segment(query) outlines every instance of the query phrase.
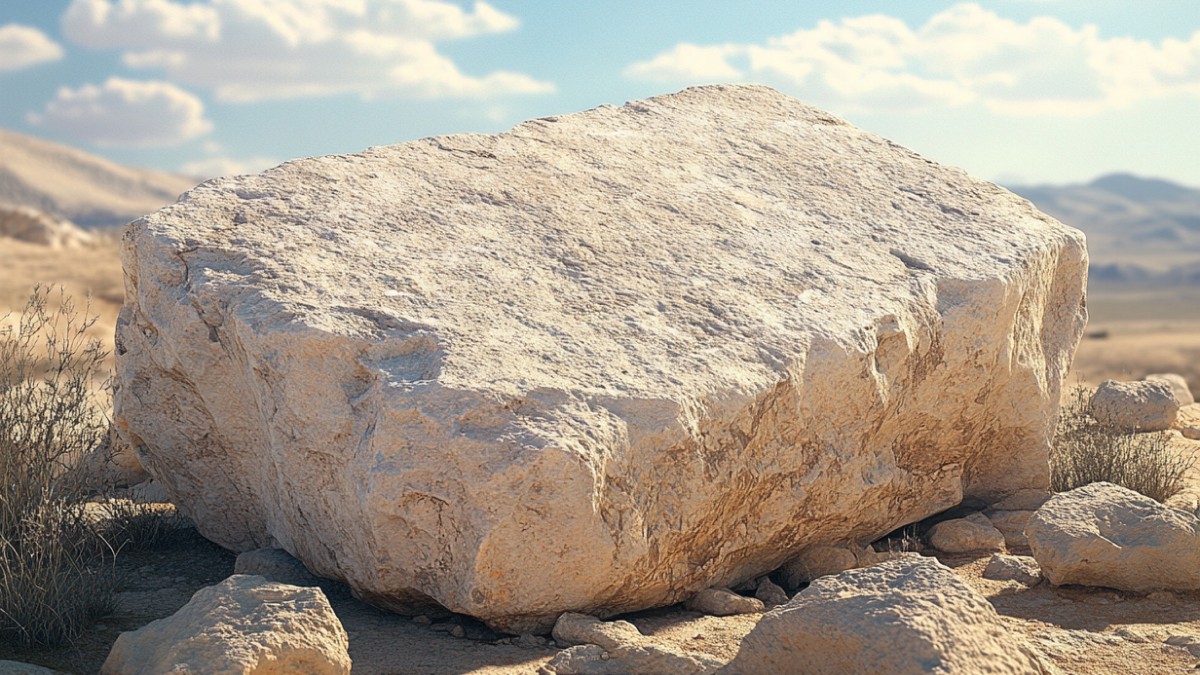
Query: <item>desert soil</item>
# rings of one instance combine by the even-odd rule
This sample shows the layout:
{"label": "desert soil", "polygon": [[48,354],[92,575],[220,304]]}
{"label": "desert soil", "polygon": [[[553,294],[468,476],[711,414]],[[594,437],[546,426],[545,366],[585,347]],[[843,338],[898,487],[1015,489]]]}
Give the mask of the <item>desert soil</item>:
{"label": "desert soil", "polygon": [[[992,601],[1008,626],[1033,640],[1067,673],[1120,673],[1134,675],[1192,671],[1200,665],[1184,648],[1163,644],[1171,635],[1200,635],[1200,594],[1157,593],[1146,596],[1103,589],[1038,585],[1032,588],[981,578],[987,558],[939,557]],[[386,614],[355,600],[343,586],[329,581],[324,588],[349,635],[356,673],[533,673],[557,651],[552,645],[522,646],[466,617],[449,615],[415,618]],[[18,651],[0,642],[0,658],[27,661],[74,673],[96,673],[117,635],[174,612],[187,602],[191,594],[232,574],[235,557],[186,527],[152,550],[124,552],[115,566],[120,582],[116,612],[93,627],[69,648]],[[1082,342],[1070,381],[1095,383],[1107,378],[1130,379],[1152,372],[1179,372],[1187,377],[1194,391],[1200,391],[1200,316],[1185,311],[1189,301],[1172,290],[1149,296],[1096,288],[1089,300],[1092,311],[1091,337]],[[92,248],[56,251],[8,240],[0,241],[0,314],[21,308],[34,279],[58,282],[79,298],[92,293],[92,307],[101,317],[92,333],[109,346],[122,292],[116,240],[111,238]],[[681,648],[730,659],[759,616],[714,618],[672,607],[625,616],[644,633]],[[1200,496],[1200,470],[1195,471],[1187,493]],[[457,639],[448,632],[455,624],[463,626],[465,636]],[[1179,451],[1196,452],[1200,443],[1182,443]]]}

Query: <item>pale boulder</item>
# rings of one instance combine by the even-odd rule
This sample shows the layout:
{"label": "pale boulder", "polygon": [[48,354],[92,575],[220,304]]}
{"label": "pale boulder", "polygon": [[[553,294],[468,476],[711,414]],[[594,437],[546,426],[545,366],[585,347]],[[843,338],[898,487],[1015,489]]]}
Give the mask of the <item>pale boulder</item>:
{"label": "pale boulder", "polygon": [[974,514],[974,518],[955,518],[936,523],[926,535],[927,542],[931,547],[947,553],[962,553],[1003,551],[1005,547],[1005,536],[986,517],[979,514]]}
{"label": "pale boulder", "polygon": [[769,611],[743,641],[736,657],[721,673],[731,675],[826,673],[886,673],[900,675],[934,673],[1056,673],[1056,668],[1030,644],[1004,627],[996,611],[987,599],[933,558],[905,558],[817,579],[787,604]]}
{"label": "pale boulder", "polygon": [[1141,381],[1127,382],[1107,380],[1099,386],[1090,401],[1090,409],[1093,416],[1100,424],[1131,432],[1162,431],[1170,428],[1175,421],[1180,405],[1169,384],[1161,381]]}
{"label": "pale boulder", "polygon": [[161,673],[347,674],[351,671],[348,637],[321,590],[269,582],[258,576],[234,575],[219,584],[199,590],[187,604],[172,616],[157,620],[135,631],[121,633],[101,669],[103,674]]}
{"label": "pale boulder", "polygon": [[1161,590],[1200,590],[1200,518],[1191,513],[1171,508],[1131,490],[1104,482],[1087,485],[1055,496],[1033,515],[1026,529],[1029,545],[1046,578],[1055,585],[1072,584],[1105,587],[1138,592]]}
{"label": "pale boulder", "polygon": [[1146,375],[1142,380],[1149,381],[1162,382],[1167,384],[1171,389],[1180,406],[1187,406],[1195,403],[1194,397],[1189,387],[1187,380],[1181,375],[1174,373],[1157,373]]}
{"label": "pale boulder", "polygon": [[204,535],[233,550],[284,547],[322,577],[345,580],[364,600],[409,614],[438,605],[514,633],[544,630],[564,611],[612,614],[681,602],[701,589],[756,580],[809,546],[869,540],[967,501],[981,507],[1023,489],[1045,489],[1051,416],[1084,321],[1084,238],[1000,187],[970,178],[765,87],[715,86],[518,125],[506,134],[442,137],[344,155],[294,161],[255,176],[222,178],[196,187],[176,204],[131,225],[124,240],[126,303],[117,327],[116,421],[147,467]]}
{"label": "pale boulder", "polygon": [[1175,427],[1185,438],[1192,440],[1200,440],[1200,404],[1195,403],[1181,408],[1177,416]]}

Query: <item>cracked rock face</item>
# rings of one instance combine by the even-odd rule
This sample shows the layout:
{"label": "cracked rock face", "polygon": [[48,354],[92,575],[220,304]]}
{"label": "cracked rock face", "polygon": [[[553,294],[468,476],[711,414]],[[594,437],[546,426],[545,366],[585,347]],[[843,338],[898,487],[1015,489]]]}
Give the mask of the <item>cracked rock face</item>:
{"label": "cracked rock face", "polygon": [[345,579],[362,598],[404,612],[438,604],[509,631],[545,629],[564,611],[610,614],[677,602],[706,587],[730,586],[766,573],[809,546],[866,542],[965,500],[983,507],[1017,491],[1047,486],[1047,443],[1063,379],[1083,327],[1084,238],[1005,190],[939,165],[765,87],[717,86],[521,124],[505,134],[450,136],[285,164],[262,174],[209,181],[128,229],[123,248],[128,298],[118,326],[117,427],[202,533],[232,550],[282,547],[320,575]]}

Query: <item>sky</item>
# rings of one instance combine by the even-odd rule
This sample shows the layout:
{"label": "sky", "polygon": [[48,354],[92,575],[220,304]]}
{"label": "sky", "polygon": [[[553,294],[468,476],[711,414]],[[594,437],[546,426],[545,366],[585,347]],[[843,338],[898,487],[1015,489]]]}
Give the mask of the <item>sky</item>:
{"label": "sky", "polygon": [[1200,187],[1200,0],[980,0],[969,2],[922,0],[686,0],[487,0],[0,0],[0,127],[83,148],[119,162],[200,176],[256,171],[294,157],[343,153],[440,134],[502,131],[522,121],[667,93],[692,85],[727,81],[766,84],[939,161],[1004,184],[1079,183],[1120,170]]}

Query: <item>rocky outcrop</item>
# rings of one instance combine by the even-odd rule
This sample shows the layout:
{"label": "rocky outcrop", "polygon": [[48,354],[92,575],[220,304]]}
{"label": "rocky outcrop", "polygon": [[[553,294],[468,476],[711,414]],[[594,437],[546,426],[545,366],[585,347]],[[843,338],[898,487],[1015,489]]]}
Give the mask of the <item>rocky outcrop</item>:
{"label": "rocky outcrop", "polygon": [[965,501],[983,506],[1024,488],[1046,489],[1047,437],[1063,379],[1083,325],[1084,238],[1004,190],[943,167],[765,87],[703,87],[626,105],[527,122],[504,134],[454,136],[289,163],[259,175],[212,180],[128,229],[123,248],[128,298],[118,326],[117,426],[204,535],[234,550],[283,547],[321,577],[345,579],[363,599],[408,613],[436,604],[514,632],[544,629],[567,609],[603,615],[680,602],[705,587],[733,587],[766,574],[810,545],[868,541]]}
{"label": "rocky outcrop", "polygon": [[1058,671],[1043,655],[1017,635],[1005,628],[992,604],[949,569],[931,558],[918,557],[901,559],[817,579],[787,604],[768,612],[743,641],[736,657],[721,673],[729,675],[773,673],[891,673],[896,675],[934,673],[1054,673]]}
{"label": "rocky outcrop", "polygon": [[1176,418],[1180,405],[1169,383],[1160,380],[1124,382],[1108,379],[1099,386],[1090,401],[1090,409],[1094,418],[1102,425],[1130,432],[1162,431],[1171,428]]}
{"label": "rocky outcrop", "polygon": [[348,638],[322,591],[316,588],[304,588],[271,582],[257,576],[235,575],[216,585],[199,590],[187,604],[172,616],[152,622],[142,628],[119,636],[101,670],[105,674],[130,673],[285,673],[348,674],[351,669]]}
{"label": "rocky outcrop", "polygon": [[1200,586],[1200,518],[1191,513],[1168,507],[1134,491],[1102,481],[1053,496],[1030,520],[1026,533],[1033,556],[1041,567],[1044,577],[1055,585],[1070,584],[1105,587],[1138,592],[1158,590],[1198,590]]}

